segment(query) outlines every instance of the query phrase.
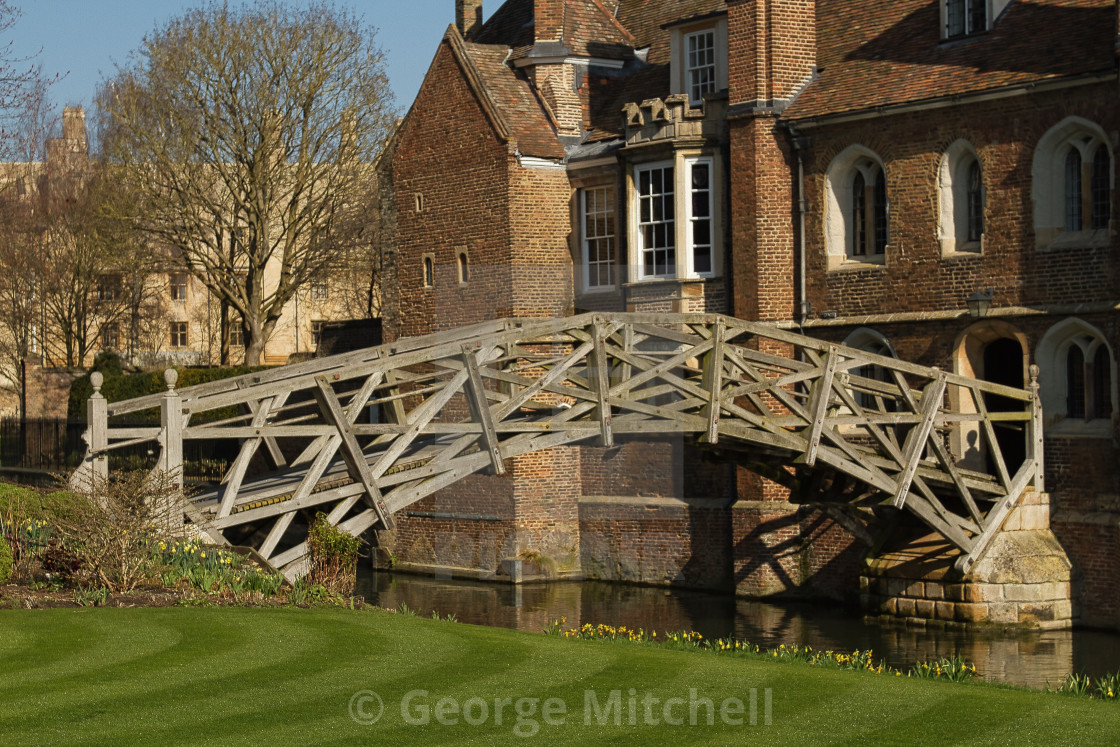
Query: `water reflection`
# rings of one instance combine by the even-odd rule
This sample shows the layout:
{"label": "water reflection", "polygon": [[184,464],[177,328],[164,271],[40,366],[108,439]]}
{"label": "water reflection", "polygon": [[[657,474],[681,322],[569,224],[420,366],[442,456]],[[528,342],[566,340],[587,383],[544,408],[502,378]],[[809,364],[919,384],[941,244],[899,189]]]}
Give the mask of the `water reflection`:
{"label": "water reflection", "polygon": [[357,592],[375,605],[398,609],[402,603],[424,616],[453,614],[459,622],[539,632],[553,620],[567,618],[566,627],[602,623],[654,630],[694,630],[709,638],[731,636],[764,646],[807,644],[819,649],[849,650],[870,648],[892,665],[905,669],[917,662],[959,653],[974,664],[985,679],[1039,688],[1060,683],[1071,670],[1096,675],[1120,670],[1120,635],[1095,631],[1003,632],[926,631],[864,624],[857,612],[836,606],[788,603],[776,604],[740,599],[728,594],[591,582],[508,585],[361,570]]}

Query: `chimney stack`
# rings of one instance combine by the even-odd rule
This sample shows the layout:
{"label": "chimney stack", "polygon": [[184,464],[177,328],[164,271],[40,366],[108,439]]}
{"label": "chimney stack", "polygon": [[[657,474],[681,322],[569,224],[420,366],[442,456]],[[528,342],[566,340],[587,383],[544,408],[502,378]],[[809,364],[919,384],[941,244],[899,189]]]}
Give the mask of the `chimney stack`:
{"label": "chimney stack", "polygon": [[534,0],[534,34],[536,43],[547,42],[563,42],[564,4],[563,0]]}
{"label": "chimney stack", "polygon": [[469,39],[478,31],[482,24],[482,0],[455,0],[456,20],[456,26],[465,39]]}

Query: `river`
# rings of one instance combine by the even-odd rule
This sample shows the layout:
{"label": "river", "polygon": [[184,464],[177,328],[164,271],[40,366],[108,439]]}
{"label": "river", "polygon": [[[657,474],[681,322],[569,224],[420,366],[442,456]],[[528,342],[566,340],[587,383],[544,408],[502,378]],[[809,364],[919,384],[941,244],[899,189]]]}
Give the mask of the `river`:
{"label": "river", "polygon": [[976,666],[982,679],[1036,688],[1059,685],[1072,670],[1095,676],[1120,670],[1120,634],[1088,630],[1032,632],[1026,631],[970,631],[909,628],[866,623],[858,612],[836,605],[748,600],[724,593],[587,581],[510,585],[359,569],[357,593],[380,607],[399,609],[402,604],[422,615],[453,615],[459,622],[539,632],[554,620],[565,619],[565,629],[588,623],[642,628],[659,632],[693,630],[708,638],[731,636],[763,647],[797,644],[834,651],[874,650],[875,658],[905,670],[918,661],[932,660],[958,653]]}

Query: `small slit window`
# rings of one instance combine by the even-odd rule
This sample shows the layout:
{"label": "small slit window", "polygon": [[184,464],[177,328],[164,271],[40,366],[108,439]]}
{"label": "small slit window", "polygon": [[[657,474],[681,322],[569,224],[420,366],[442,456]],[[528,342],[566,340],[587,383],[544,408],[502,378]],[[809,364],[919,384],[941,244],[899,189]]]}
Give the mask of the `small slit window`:
{"label": "small slit window", "polygon": [[434,286],[434,265],[433,258],[429,256],[425,256],[423,259],[423,281],[424,287],[430,288]]}
{"label": "small slit window", "polygon": [[466,252],[460,252],[458,255],[458,275],[460,284],[466,284],[469,280],[469,260]]}

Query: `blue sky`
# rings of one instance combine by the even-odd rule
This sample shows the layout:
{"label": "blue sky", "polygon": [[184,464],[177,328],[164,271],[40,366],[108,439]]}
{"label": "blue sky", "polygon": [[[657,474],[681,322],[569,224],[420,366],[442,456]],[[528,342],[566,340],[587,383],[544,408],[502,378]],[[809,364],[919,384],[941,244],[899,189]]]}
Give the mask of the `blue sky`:
{"label": "blue sky", "polygon": [[[93,99],[98,82],[112,75],[116,63],[125,63],[130,52],[138,48],[145,34],[186,9],[207,4],[205,0],[11,0],[22,12],[21,18],[2,42],[12,41],[13,52],[18,55],[37,54],[45,75],[69,74],[51,88],[51,98],[56,105],[81,104],[88,106]],[[386,54],[390,82],[402,113],[412,101],[445,29],[454,19],[454,0],[333,0],[335,5],[351,9],[378,30],[377,41]],[[502,0],[483,2],[485,15],[492,13]]]}

